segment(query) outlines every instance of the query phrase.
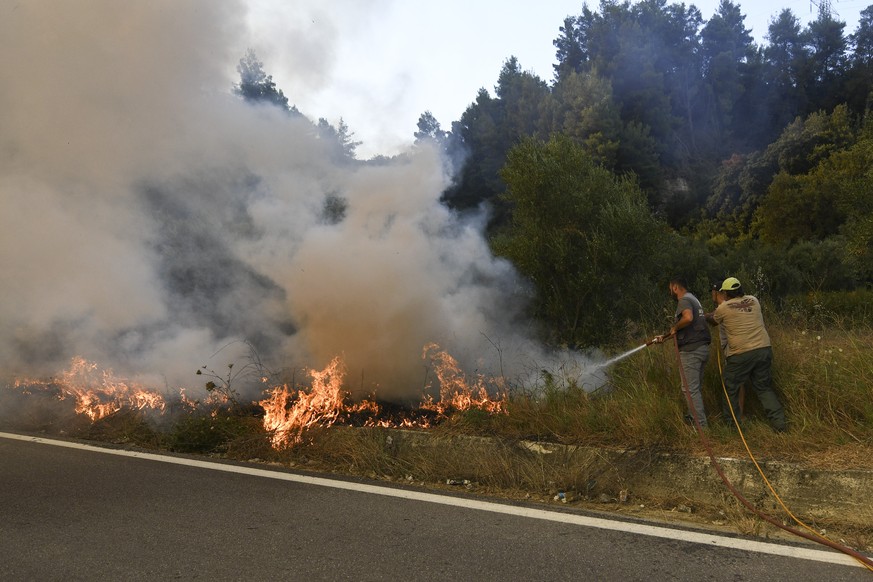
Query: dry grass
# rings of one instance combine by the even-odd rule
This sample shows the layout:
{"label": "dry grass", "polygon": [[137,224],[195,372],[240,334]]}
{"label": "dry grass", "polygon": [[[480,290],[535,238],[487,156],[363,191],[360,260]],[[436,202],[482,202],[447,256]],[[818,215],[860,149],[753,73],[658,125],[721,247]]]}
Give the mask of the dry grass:
{"label": "dry grass", "polygon": [[[391,429],[359,429],[334,427],[309,431],[307,443],[279,451],[261,459],[280,463],[284,466],[313,471],[338,473],[432,489],[443,489],[585,510],[616,512],[643,518],[702,525],[759,537],[789,537],[786,533],[751,514],[725,491],[717,501],[707,504],[690,500],[667,490],[661,495],[650,492],[642,496],[635,490],[634,474],[646,474],[655,452],[642,450],[610,460],[595,452],[570,454],[561,448],[550,454],[528,453],[515,442],[458,435],[446,427],[425,434]],[[842,523],[836,518],[819,520],[800,514],[804,521],[855,548],[866,548],[873,536],[873,530],[853,522]],[[781,515],[769,497],[763,493],[751,500],[765,511]]]}
{"label": "dry grass", "polygon": [[[612,499],[629,485],[609,478],[597,464],[543,455],[518,456],[519,440],[638,449],[638,470],[645,470],[646,456],[665,451],[706,454],[697,434],[683,422],[686,405],[680,388],[676,354],[669,344],[650,347],[616,364],[610,371],[610,387],[593,394],[576,387],[547,386],[538,393],[514,390],[508,403],[508,413],[493,415],[474,410],[457,414],[429,431],[429,438],[443,441],[436,455],[432,447],[392,439],[391,430],[364,430],[339,427],[309,429],[302,444],[283,450],[274,450],[259,418],[235,414],[187,415],[160,430],[137,413],[118,413],[93,424],[63,415],[55,402],[47,421],[36,422],[26,415],[12,414],[23,430],[59,429],[84,438],[190,452],[220,453],[241,460],[262,460],[299,468],[342,473],[434,487],[467,488],[487,494],[552,503],[559,491],[570,504],[596,504],[599,495],[618,508],[659,506],[659,501],[644,500],[624,505]],[[774,345],[774,384],[785,405],[790,428],[784,435],[771,431],[753,394],[747,396],[744,435],[756,459],[800,462],[808,466],[829,469],[873,469],[873,329],[850,329],[835,325],[815,329],[770,322],[769,329]],[[714,347],[705,378],[704,399],[711,422],[707,434],[717,456],[747,456],[741,439],[721,417],[721,385]],[[770,535],[769,526],[728,502],[710,509],[710,523],[723,522],[739,532],[755,535]],[[873,536],[868,528],[839,530],[851,547],[869,548]],[[17,412],[19,401],[8,398],[3,409]],[[659,511],[675,514],[669,500],[661,501]],[[488,441],[459,437],[489,436]],[[835,531],[839,525],[822,524]]]}
{"label": "dry grass", "polygon": [[[873,329],[832,325],[804,328],[793,323],[769,322],[774,349],[774,386],[783,399],[790,427],[787,434],[774,434],[764,420],[763,412],[753,393],[746,396],[745,437],[754,454],[762,459],[797,461],[824,468],[873,468]],[[493,436],[511,441],[530,439],[568,444],[595,445],[705,453],[697,434],[682,420],[687,408],[680,386],[677,356],[671,344],[651,346],[615,364],[611,369],[608,387],[592,394],[578,387],[550,385],[533,392],[517,387],[510,394],[506,414],[490,414],[477,410],[456,413],[431,431],[435,433]],[[272,455],[259,419],[240,414],[191,414],[165,419],[162,427],[149,426],[138,413],[119,413],[88,427],[86,420],[72,418],[57,398],[10,393],[5,396],[2,409],[9,412],[0,422],[21,430],[61,432],[91,438],[190,451],[228,452],[238,458],[265,458]],[[721,417],[722,386],[716,361],[718,354],[714,346],[704,382],[704,399],[710,422],[708,438],[719,455],[746,456],[745,447],[730,423]],[[338,449],[324,452],[353,468],[372,465],[389,474],[409,470],[366,455],[367,443],[362,441],[352,456]],[[521,479],[494,476],[494,483],[535,482],[533,477]],[[500,476],[500,466],[488,470]]]}
{"label": "dry grass", "polygon": [[126,409],[118,411],[92,423],[80,425],[72,434],[79,438],[122,445],[129,445],[158,450],[161,446],[161,437],[154,427],[142,413]]}
{"label": "dry grass", "polygon": [[[791,430],[779,435],[771,430],[753,393],[746,396],[747,421],[742,426],[747,443],[757,459],[793,461],[824,469],[873,468],[873,331],[866,329],[803,330],[793,326],[770,324],[774,348],[774,386],[782,397]],[[492,436],[512,442],[525,439],[571,444],[613,446],[704,455],[705,451],[695,431],[682,421],[687,407],[681,390],[675,351],[668,345],[650,347],[613,366],[609,388],[592,394],[576,387],[547,386],[536,394],[517,389],[510,397],[507,414],[491,415],[477,411],[459,413],[430,431],[434,436],[473,435]],[[498,452],[472,470],[455,460],[430,458],[426,455],[402,462],[382,456],[382,445],[362,430],[357,438],[327,436],[345,432],[333,428],[307,440],[319,443],[317,451],[311,444],[306,449],[311,457],[321,457],[354,473],[428,480],[437,476],[454,475],[501,487],[530,487],[540,490],[561,479],[544,468],[529,467],[516,475]],[[705,377],[704,398],[710,421],[707,434],[716,455],[747,457],[745,446],[731,425],[721,417],[722,390],[715,346]]]}
{"label": "dry grass", "polygon": [[[771,324],[770,331],[774,347],[774,386],[783,401],[790,426],[787,434],[775,434],[766,423],[764,414],[754,394],[746,394],[746,420],[742,430],[753,453],[763,459],[799,461],[821,468],[873,468],[873,331],[867,328],[850,330],[835,328],[815,331]],[[511,399],[508,415],[485,419],[478,428],[480,433],[495,434],[509,438],[533,437],[568,444],[592,444],[658,448],[701,454],[705,452],[695,432],[682,422],[686,409],[675,352],[670,345],[654,346],[613,366],[609,390],[591,395],[577,388],[561,389],[547,387],[542,394],[515,393]],[[745,446],[730,422],[721,416],[723,393],[715,346],[705,376],[704,399],[710,422],[708,437],[719,455],[746,456]],[[477,427],[466,425],[465,430],[477,433]]]}

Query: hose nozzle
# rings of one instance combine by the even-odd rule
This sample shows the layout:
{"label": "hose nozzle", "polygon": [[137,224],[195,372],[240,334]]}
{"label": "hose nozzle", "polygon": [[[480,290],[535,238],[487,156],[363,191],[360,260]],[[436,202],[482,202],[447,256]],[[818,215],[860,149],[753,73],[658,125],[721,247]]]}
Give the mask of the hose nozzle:
{"label": "hose nozzle", "polygon": [[646,341],[645,345],[648,346],[655,344],[663,343],[667,339],[673,335],[673,334],[669,332],[662,335],[657,335],[650,339]]}

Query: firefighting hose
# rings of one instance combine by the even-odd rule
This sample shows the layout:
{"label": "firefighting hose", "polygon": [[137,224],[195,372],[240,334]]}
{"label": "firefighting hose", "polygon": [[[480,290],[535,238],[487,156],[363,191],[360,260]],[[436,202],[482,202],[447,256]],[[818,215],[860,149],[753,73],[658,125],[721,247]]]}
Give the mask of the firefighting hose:
{"label": "firefighting hose", "polygon": [[[719,367],[719,374],[725,397],[728,403],[732,418],[747,452],[772,495],[789,516],[798,524],[808,531],[804,531],[784,524],[780,520],[761,511],[745,498],[739,490],[729,481],[717,459],[710,442],[700,423],[696,410],[693,405],[687,379],[680,362],[679,368],[683,391],[693,418],[696,431],[709,456],[712,465],[721,480],[738,501],[758,517],[771,524],[783,530],[808,540],[830,547],[851,557],[869,570],[873,572],[873,559],[862,554],[852,549],[829,539],[815,531],[794,515],[786,506],[765,475],[750,449],[741,429],[739,421],[730,401],[724,381],[721,359],[720,348],[717,356]],[[673,336],[673,343],[677,360],[681,357],[675,334],[666,334],[647,341],[646,345],[661,343],[668,337]]]}

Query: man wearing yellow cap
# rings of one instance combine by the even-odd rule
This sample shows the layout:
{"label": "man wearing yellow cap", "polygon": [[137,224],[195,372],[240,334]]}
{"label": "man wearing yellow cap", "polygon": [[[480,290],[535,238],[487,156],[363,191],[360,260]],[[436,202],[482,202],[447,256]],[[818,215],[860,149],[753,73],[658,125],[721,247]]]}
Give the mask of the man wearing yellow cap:
{"label": "man wearing yellow cap", "polygon": [[[733,277],[723,280],[720,290],[726,294],[726,299],[716,308],[711,317],[712,321],[722,327],[727,334],[728,348],[724,373],[724,380],[731,406],[738,418],[740,414],[739,391],[744,382],[755,391],[774,430],[781,432],[786,431],[786,421],[783,407],[773,388],[771,375],[772,355],[771,341],[764,324],[760,303],[754,296],[744,294],[740,281]],[[729,419],[731,411],[726,411]]]}

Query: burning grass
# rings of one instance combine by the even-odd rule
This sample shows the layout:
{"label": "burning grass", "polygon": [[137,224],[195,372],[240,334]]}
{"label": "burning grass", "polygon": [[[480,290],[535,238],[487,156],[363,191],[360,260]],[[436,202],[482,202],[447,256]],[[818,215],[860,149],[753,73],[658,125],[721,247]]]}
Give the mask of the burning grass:
{"label": "burning grass", "polygon": [[[637,499],[625,505],[616,500],[630,485],[609,480],[592,458],[591,463],[544,454],[525,454],[523,442],[596,446],[596,451],[635,450],[628,472],[645,470],[647,459],[664,451],[703,455],[703,448],[695,432],[683,423],[685,405],[680,391],[676,358],[669,345],[655,346],[618,361],[609,370],[609,384],[593,393],[573,384],[560,385],[546,374],[537,389],[505,385],[502,381],[463,373],[454,358],[431,343],[421,353],[429,368],[427,393],[418,407],[370,400],[353,401],[345,388],[346,372],[342,359],[336,357],[322,370],[308,370],[304,382],[270,384],[262,379],[263,397],[245,405],[227,381],[220,381],[200,400],[189,398],[185,390],[172,394],[158,392],[78,358],[59,377],[46,380],[20,380],[0,389],[0,425],[14,430],[59,434],[125,445],[196,454],[216,454],[245,461],[261,460],[309,470],[333,471],[406,483],[452,488],[463,487],[483,493],[547,503],[608,504],[620,512],[632,507],[655,508],[669,517],[691,502],[672,499]],[[779,435],[770,429],[753,394],[746,397],[745,437],[759,460],[785,460],[825,469],[873,469],[873,329],[811,328],[770,324],[774,348],[774,383],[785,404],[791,430]],[[709,436],[718,455],[746,457],[741,441],[720,416],[720,382],[714,349],[704,384],[705,403],[710,419]],[[729,506],[694,509],[710,523],[758,534],[763,524],[741,512],[729,512]],[[398,432],[402,427],[428,435],[425,443]],[[869,528],[859,528],[857,547],[869,542]],[[843,524],[820,522],[835,532]]]}
{"label": "burning grass", "polygon": [[[309,370],[312,385],[307,389],[285,385],[271,388],[268,398],[257,402],[264,410],[264,425],[275,448],[282,448],[301,443],[305,432],[314,426],[330,426],[336,424],[413,428],[427,428],[457,412],[477,410],[487,414],[501,414],[506,412],[506,392],[501,383],[478,376],[471,381],[462,371],[455,359],[436,344],[429,344],[424,347],[422,359],[430,361],[438,380],[439,400],[426,395],[417,409],[404,411],[369,400],[351,402],[348,394],[343,388],[346,371],[341,358],[335,357],[324,370]],[[384,408],[389,414],[382,414]]]}
{"label": "burning grass", "polygon": [[55,392],[60,400],[73,400],[75,413],[86,415],[91,421],[97,421],[109,415],[125,409],[134,410],[152,410],[163,411],[166,407],[165,399],[161,394],[146,387],[118,377],[110,369],[100,369],[98,364],[74,356],[68,369],[62,372],[58,378],[47,381],[23,379],[17,379],[13,386],[25,393],[32,393],[37,390],[47,390]]}
{"label": "burning grass", "polygon": [[[478,375],[471,377],[465,375],[454,358],[434,344],[424,346],[422,358],[429,363],[434,373],[434,385],[428,383],[419,407],[411,407],[369,400],[353,401],[344,387],[346,371],[342,358],[336,357],[322,370],[308,369],[309,383],[302,386],[297,383],[270,385],[268,376],[261,375],[265,398],[244,405],[232,384],[235,377],[232,363],[226,378],[207,370],[206,397],[200,400],[189,398],[184,388],[174,394],[160,393],[78,357],[58,377],[45,380],[16,379],[0,396],[8,402],[0,422],[18,429],[69,433],[90,438],[100,435],[115,442],[152,443],[155,439],[135,436],[147,425],[171,427],[162,438],[158,438],[156,446],[184,452],[205,452],[226,451],[236,441],[268,442],[273,449],[280,450],[301,444],[312,429],[338,425],[379,427],[430,428],[464,411],[478,411],[485,415],[497,415],[506,413],[506,392],[501,382]],[[43,421],[39,426],[23,421],[28,415],[9,413],[13,410],[42,410]],[[47,401],[53,406],[51,414],[45,414]]]}
{"label": "burning grass", "polygon": [[[281,456],[282,451],[308,445],[329,426],[344,426],[425,429],[449,434],[486,435],[515,440],[527,438],[560,443],[652,448],[703,453],[697,435],[682,422],[685,406],[680,392],[676,357],[669,345],[653,346],[611,366],[609,385],[593,393],[574,385],[557,385],[548,375],[536,390],[519,386],[507,387],[502,380],[464,373],[454,358],[433,343],[423,347],[422,356],[430,371],[425,394],[417,407],[371,400],[353,401],[345,388],[346,370],[341,358],[335,358],[323,370],[308,370],[306,381],[270,384],[263,377],[263,398],[244,405],[234,399],[229,386],[209,391],[206,398],[194,401],[182,390],[173,395],[152,390],[77,357],[59,377],[46,380],[18,380],[3,390],[2,423],[17,430],[56,432],[187,452],[221,452],[243,457]],[[774,383],[784,401],[791,428],[787,434],[774,434],[768,427],[754,395],[746,396],[746,435],[752,450],[763,458],[804,461],[821,467],[872,468],[873,422],[873,330],[833,327],[815,330],[771,323],[770,330],[774,345]],[[703,388],[710,424],[709,434],[719,454],[745,456],[739,437],[721,417],[721,386],[714,350]]]}

